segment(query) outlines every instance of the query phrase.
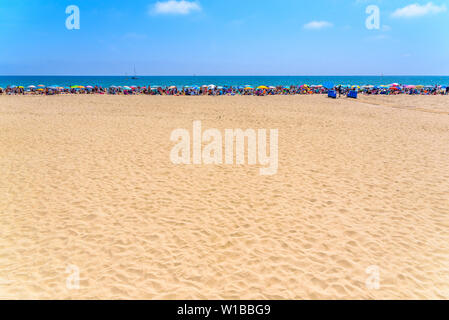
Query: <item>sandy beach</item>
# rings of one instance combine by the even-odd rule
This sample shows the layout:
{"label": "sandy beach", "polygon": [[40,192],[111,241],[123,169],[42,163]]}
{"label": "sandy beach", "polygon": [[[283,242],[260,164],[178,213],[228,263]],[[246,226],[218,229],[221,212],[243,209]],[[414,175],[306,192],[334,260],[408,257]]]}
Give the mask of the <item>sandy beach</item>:
{"label": "sandy beach", "polygon": [[[112,96],[81,95],[77,96],[0,96],[0,298],[23,299],[449,299],[449,98],[445,96],[362,96],[357,100],[342,99],[332,100],[322,96],[214,97]],[[279,169],[275,176],[260,176],[256,166],[248,165],[174,165],[169,157],[172,146],[169,135],[176,128],[191,129],[194,120],[201,120],[204,128],[279,129]],[[379,268],[379,289],[367,287],[368,268]],[[79,289],[69,288],[66,283],[74,265],[79,269]]]}

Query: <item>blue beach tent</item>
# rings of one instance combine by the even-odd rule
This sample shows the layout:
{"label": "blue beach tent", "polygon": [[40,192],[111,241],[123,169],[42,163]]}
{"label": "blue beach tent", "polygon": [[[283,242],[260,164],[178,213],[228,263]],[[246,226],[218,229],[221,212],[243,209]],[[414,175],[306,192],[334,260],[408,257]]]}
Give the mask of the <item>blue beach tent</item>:
{"label": "blue beach tent", "polygon": [[349,91],[349,92],[347,96],[349,98],[357,99],[357,91],[353,90]]}
{"label": "blue beach tent", "polygon": [[336,92],[333,90],[329,90],[328,95],[329,99],[330,98],[336,99],[337,97]]}

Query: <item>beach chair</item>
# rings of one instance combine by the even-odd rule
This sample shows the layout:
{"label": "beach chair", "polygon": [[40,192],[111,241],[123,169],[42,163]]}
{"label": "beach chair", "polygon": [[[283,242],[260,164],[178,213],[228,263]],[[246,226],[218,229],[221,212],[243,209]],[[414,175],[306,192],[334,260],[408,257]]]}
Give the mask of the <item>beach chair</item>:
{"label": "beach chair", "polygon": [[337,97],[337,95],[335,91],[333,90],[329,90],[328,93],[328,97],[331,98],[336,99]]}
{"label": "beach chair", "polygon": [[357,99],[358,93],[357,95],[357,91],[352,90],[350,91],[349,92],[347,96],[349,98]]}

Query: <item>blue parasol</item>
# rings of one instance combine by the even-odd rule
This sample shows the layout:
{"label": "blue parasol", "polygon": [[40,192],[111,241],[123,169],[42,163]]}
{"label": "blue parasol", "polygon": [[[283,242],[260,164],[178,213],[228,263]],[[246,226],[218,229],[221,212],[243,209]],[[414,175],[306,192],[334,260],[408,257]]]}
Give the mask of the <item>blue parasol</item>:
{"label": "blue parasol", "polygon": [[325,87],[323,88],[329,89],[329,90],[334,88],[334,84],[330,82],[326,82],[323,86]]}

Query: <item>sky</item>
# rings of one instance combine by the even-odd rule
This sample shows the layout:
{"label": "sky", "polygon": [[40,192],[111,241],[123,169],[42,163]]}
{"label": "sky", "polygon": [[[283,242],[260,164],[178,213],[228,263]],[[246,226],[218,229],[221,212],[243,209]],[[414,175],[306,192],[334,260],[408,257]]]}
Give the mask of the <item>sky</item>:
{"label": "sky", "polygon": [[[131,1],[105,0],[0,0],[0,75],[132,75],[135,65],[138,75],[378,75],[449,75],[449,0],[422,1],[418,0],[313,0],[225,0],[168,1],[136,0]],[[66,20],[73,26],[72,12],[66,13],[67,7],[72,5],[79,7],[79,29],[68,30]],[[376,18],[369,18],[373,11],[366,12],[369,5],[379,8],[379,25],[375,26]]]}

